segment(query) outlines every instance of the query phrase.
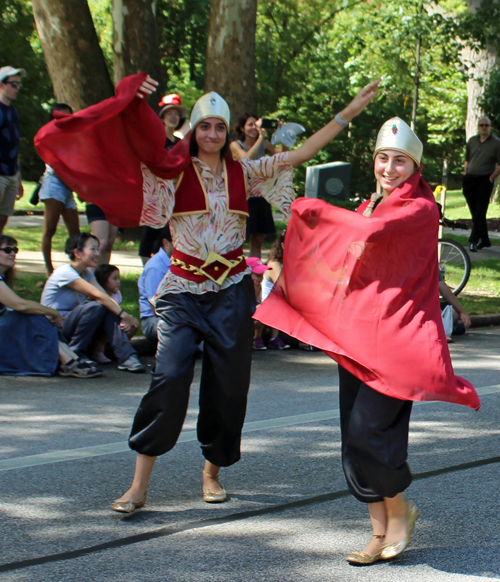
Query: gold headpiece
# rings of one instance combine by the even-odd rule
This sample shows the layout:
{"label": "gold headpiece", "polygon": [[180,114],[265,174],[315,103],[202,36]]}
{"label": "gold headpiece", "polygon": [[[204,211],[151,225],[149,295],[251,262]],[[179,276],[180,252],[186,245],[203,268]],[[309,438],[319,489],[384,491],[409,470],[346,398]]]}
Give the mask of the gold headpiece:
{"label": "gold headpiece", "polygon": [[190,121],[193,131],[197,124],[198,124],[205,119],[213,117],[223,120],[229,132],[230,120],[230,110],[228,105],[224,99],[215,92],[211,92],[204,95],[197,101],[192,110]]}
{"label": "gold headpiece", "polygon": [[406,154],[420,166],[423,150],[423,145],[419,139],[413,131],[403,120],[398,117],[394,117],[383,124],[378,134],[373,158],[380,150],[395,150]]}

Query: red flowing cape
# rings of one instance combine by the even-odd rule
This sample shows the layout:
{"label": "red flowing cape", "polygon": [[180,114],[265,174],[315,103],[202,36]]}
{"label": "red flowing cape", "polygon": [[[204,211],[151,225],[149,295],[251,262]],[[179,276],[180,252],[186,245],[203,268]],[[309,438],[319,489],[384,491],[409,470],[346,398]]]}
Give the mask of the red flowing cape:
{"label": "red flowing cape", "polygon": [[333,206],[321,200],[301,198],[292,203],[292,216],[287,229],[282,273],[270,295],[257,310],[255,319],[319,348],[368,385],[380,392],[404,400],[437,400],[462,404],[478,410],[480,404],[478,395],[468,381],[454,375],[441,317],[438,284],[437,234],[439,214],[430,189],[418,171],[377,207],[371,217]]}
{"label": "red flowing cape", "polygon": [[166,135],[162,121],[145,100],[134,96],[147,76],[145,72],[122,79],[116,89],[116,96],[71,115],[56,114],[57,118],[41,128],[35,137],[35,146],[42,159],[51,166],[59,177],[84,200],[98,205],[104,212],[109,222],[120,227],[133,227],[139,225],[143,202],[141,163],[145,164],[156,176],[170,180],[180,175],[190,162],[189,149],[189,139],[181,140],[169,151],[165,150]]}

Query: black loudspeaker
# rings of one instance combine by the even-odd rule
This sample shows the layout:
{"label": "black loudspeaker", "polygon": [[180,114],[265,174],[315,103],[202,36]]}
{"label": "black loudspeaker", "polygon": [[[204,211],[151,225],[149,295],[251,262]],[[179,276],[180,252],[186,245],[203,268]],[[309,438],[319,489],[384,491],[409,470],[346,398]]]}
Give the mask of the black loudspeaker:
{"label": "black loudspeaker", "polygon": [[338,200],[344,201],[349,199],[351,168],[351,164],[342,162],[331,163],[308,167],[306,171],[306,176],[305,197],[320,198],[333,204]]}

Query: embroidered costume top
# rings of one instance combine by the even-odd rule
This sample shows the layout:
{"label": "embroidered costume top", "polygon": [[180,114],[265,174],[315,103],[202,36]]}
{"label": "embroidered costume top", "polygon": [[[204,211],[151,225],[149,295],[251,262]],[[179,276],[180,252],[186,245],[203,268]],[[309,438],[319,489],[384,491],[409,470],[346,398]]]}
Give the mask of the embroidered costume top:
{"label": "embroidered costume top", "polygon": [[[220,177],[214,177],[209,167],[197,158],[193,158],[192,162],[198,172],[208,198],[209,213],[174,214],[175,196],[175,182],[171,180],[163,180],[156,177],[148,170],[144,171],[145,204],[142,215],[143,224],[158,227],[169,221],[174,247],[184,253],[205,260],[211,252],[223,255],[240,247],[245,240],[246,215],[240,212],[231,212],[228,208],[226,193],[226,184],[224,171]],[[247,196],[261,196],[276,207],[280,209],[287,219],[290,214],[290,207],[294,197],[292,184],[293,168],[289,162],[287,153],[283,153],[257,160],[244,159],[240,161],[248,182]],[[239,281],[251,269],[247,268],[244,272],[228,277],[221,286],[210,280],[201,283],[197,283],[178,276],[169,271],[158,288],[157,296],[167,292],[188,292],[198,294],[210,291],[217,291]]]}

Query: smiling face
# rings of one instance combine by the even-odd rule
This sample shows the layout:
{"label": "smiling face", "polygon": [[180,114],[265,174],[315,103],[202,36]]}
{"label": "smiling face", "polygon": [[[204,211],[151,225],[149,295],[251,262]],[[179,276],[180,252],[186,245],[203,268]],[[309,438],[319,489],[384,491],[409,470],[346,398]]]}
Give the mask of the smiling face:
{"label": "smiling face", "polygon": [[255,138],[258,137],[259,133],[257,128],[255,124],[257,120],[253,117],[249,117],[246,121],[244,126],[243,131],[245,135],[251,138]]}
{"label": "smiling face", "polygon": [[381,150],[376,154],[374,164],[374,171],[375,177],[384,192],[388,195],[398,187],[412,175],[416,172],[415,162],[410,157],[403,153],[395,150]]}
{"label": "smiling face", "polygon": [[225,124],[220,118],[209,118],[202,121],[196,126],[195,133],[195,137],[199,150],[199,154],[212,155],[219,152],[223,147],[226,141],[227,135],[227,129]]}
{"label": "smiling face", "polygon": [[180,119],[180,115],[178,110],[174,106],[166,111],[163,115],[163,122],[166,128],[174,130],[176,129],[179,123]]}
{"label": "smiling face", "polygon": [[89,238],[85,243],[82,251],[74,249],[74,254],[77,261],[81,262],[86,268],[96,268],[99,255],[99,243],[93,238]]}
{"label": "smiling face", "polygon": [[[2,237],[0,240],[0,273],[5,273],[5,271],[15,265],[16,255],[15,251],[17,248],[15,240],[10,237]],[[8,250],[9,252],[5,252]]]}

